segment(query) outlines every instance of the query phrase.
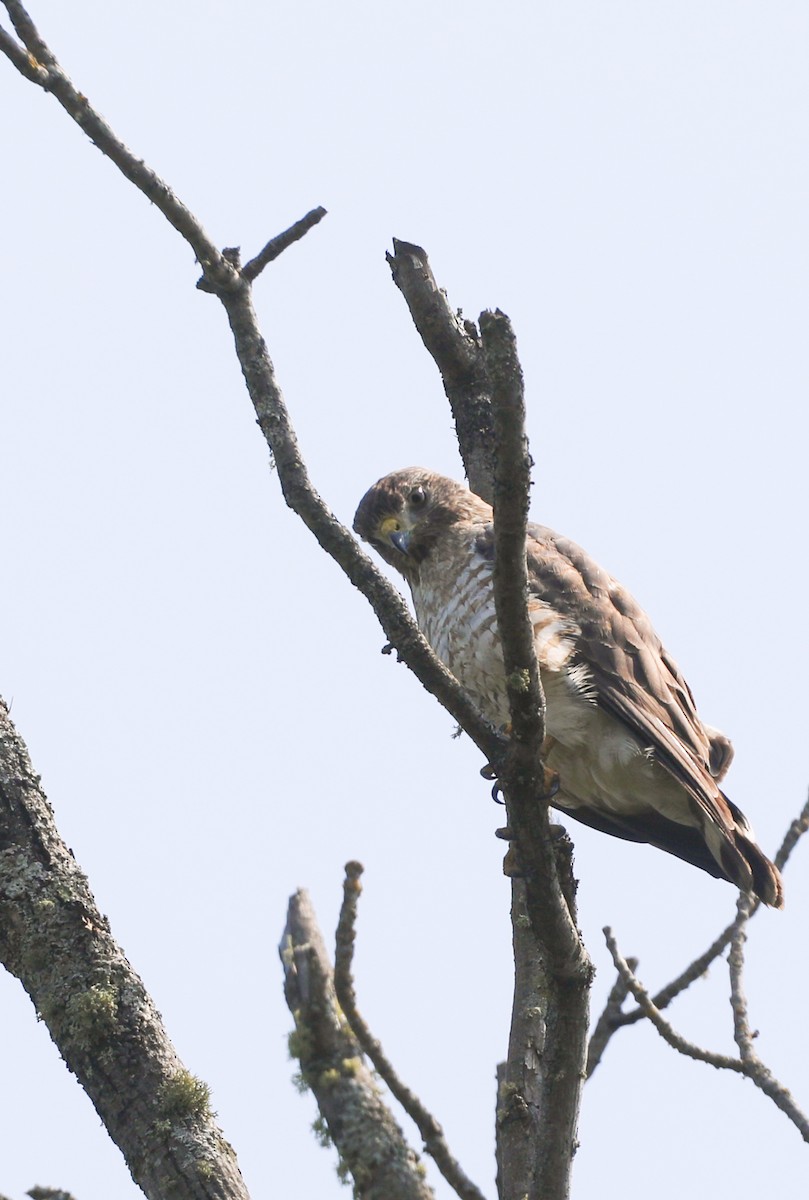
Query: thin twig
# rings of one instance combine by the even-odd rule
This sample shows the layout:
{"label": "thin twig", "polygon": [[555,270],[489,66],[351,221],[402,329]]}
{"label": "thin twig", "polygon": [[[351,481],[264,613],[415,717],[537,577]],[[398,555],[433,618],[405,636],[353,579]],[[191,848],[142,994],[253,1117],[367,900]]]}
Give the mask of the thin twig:
{"label": "thin twig", "polygon": [[345,866],[344,895],[337,928],[334,979],[335,991],[342,1010],[355,1037],[379,1075],[419,1129],[426,1152],[430,1154],[444,1178],[462,1200],[484,1200],[483,1193],[468,1178],[451,1152],[440,1124],[408,1086],[403,1083],[358,1009],[352,971],[358,901],[362,890],[360,879],[364,869],[360,863],[352,861]]}
{"label": "thin twig", "polygon": [[[703,976],[710,966],[724,951],[731,941],[736,925],[735,918],[717,937],[706,950],[672,981],[654,995],[653,1001],[658,1009],[665,1009],[683,991],[694,982]],[[802,836],[809,830],[809,798],[800,813],[791,823],[773,860],[778,869],[782,871]],[[638,1008],[616,1017],[615,1029],[633,1024],[645,1017],[643,1010]],[[755,899],[749,914],[751,919],[761,908],[760,901]]]}
{"label": "thin twig", "polygon": [[267,265],[276,259],[287,248],[304,237],[306,233],[322,220],[327,215],[326,209],[321,206],[312,210],[283,232],[270,239],[261,251],[242,268],[242,275],[246,280],[253,281]]}
{"label": "thin twig", "polygon": [[744,1065],[737,1059],[705,1050],[681,1037],[665,1019],[618,949],[616,941],[610,928],[605,926],[603,932],[615,966],[626,985],[649,1019],[667,1043],[680,1053],[718,1068],[744,1072]]}
{"label": "thin twig", "polygon": [[[752,1035],[747,1024],[746,1009],[741,991],[740,979],[736,984],[736,998],[734,1004],[734,1022],[737,1018],[737,1005],[742,1029],[741,1040],[746,1044],[743,1051],[738,1037],[737,1042],[744,1057],[735,1058],[710,1052],[682,1038],[664,1018],[620,954],[611,930],[607,926],[604,933],[614,964],[645,1013],[667,1043],[680,1053],[718,1068],[732,1070],[748,1078],[771,1099],[796,1127],[804,1140],[809,1142],[809,1119],[797,1105],[789,1091],[773,1075],[757,1056],[752,1047]],[[747,920],[747,913],[740,907],[738,918],[740,929]]]}
{"label": "thin twig", "polygon": [[[607,1045],[617,1026],[623,1004],[629,992],[628,984],[622,975],[619,973],[609,994],[604,1008],[594,1028],[589,1041],[586,1071],[586,1079],[590,1078],[600,1063]],[[630,970],[635,973],[639,961],[633,957],[629,957],[626,961]]]}
{"label": "thin twig", "polygon": [[218,288],[234,287],[238,281],[238,273],[219,251],[195,216],[175,195],[166,182],[131,151],[116,134],[83,94],[77,90],[40,34],[24,7],[16,0],[3,0],[20,38],[38,66],[33,70],[30,61],[26,65],[17,49],[12,50],[12,40],[6,36],[0,43],[0,48],[20,72],[31,81],[51,93],[90,139],[161,212],[192,248],[206,276]]}
{"label": "thin twig", "polygon": [[[655,1007],[662,1010],[669,1006],[675,998],[706,973],[711,964],[722,954],[730,942],[735,925],[735,921],[729,924],[700,956],[691,963],[673,980],[652,997]],[[639,1007],[616,1017],[615,1028],[631,1025],[646,1017],[646,1013]]]}
{"label": "thin twig", "polygon": [[746,926],[751,914],[752,904],[750,895],[740,892],[737,904],[737,915],[734,926],[728,960],[731,986],[730,1001],[733,1013],[734,1036],[742,1061],[749,1064],[757,1060],[753,1045],[753,1035],[748,1022],[746,1000],[743,990],[744,946],[746,939]]}
{"label": "thin twig", "polygon": [[798,817],[794,819],[786,833],[773,861],[777,868],[782,870],[799,840],[809,829],[809,796]]}

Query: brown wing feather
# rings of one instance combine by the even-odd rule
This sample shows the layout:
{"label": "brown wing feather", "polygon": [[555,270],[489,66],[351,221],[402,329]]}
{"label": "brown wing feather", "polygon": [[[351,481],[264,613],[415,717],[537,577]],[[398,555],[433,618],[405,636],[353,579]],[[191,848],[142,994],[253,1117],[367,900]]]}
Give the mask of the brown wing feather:
{"label": "brown wing feather", "polygon": [[734,820],[711,772],[712,741],[698,716],[691,691],[670,656],[665,652],[647,617],[626,590],[593,561],[579,546],[541,526],[529,526],[528,557],[531,591],[574,620],[581,631],[576,640],[577,654],[587,666],[599,703],[626,724],[654,752],[657,759],[686,789],[707,816],[733,840]]}

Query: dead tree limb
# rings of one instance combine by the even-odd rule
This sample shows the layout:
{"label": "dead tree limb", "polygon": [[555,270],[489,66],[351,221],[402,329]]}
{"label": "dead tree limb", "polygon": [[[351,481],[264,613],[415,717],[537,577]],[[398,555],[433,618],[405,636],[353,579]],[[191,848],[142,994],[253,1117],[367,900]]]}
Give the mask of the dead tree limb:
{"label": "dead tree limb", "polygon": [[[704,975],[711,965],[731,943],[738,926],[738,916],[723,930],[706,949],[669,983],[650,998],[656,1010],[662,1011],[693,983]],[[627,992],[616,1005],[614,994],[621,981],[621,976],[609,999],[592,1035],[588,1061],[587,1078],[591,1076],[599,1064],[609,1041],[617,1030],[646,1018],[649,1013],[641,1006],[626,1012],[620,1011]],[[776,866],[783,871],[800,839],[809,829],[809,798],[800,812],[791,823],[773,860]],[[759,902],[754,901],[747,920],[755,916],[761,906]],[[638,960],[627,959],[635,971]]]}
{"label": "dead tree limb", "polygon": [[296,1022],[289,1049],[299,1061],[302,1079],[315,1095],[320,1113],[340,1156],[341,1171],[349,1172],[354,1180],[355,1195],[363,1200],[434,1200],[434,1193],[426,1183],[419,1159],[381,1098],[380,1091],[363,1059],[359,1043],[341,1015],[334,988],[333,972],[308,894],[300,890],[290,898],[287,922],[279,949],[284,971],[286,1000]]}
{"label": "dead tree limb", "polygon": [[56,830],[51,809],[5,706],[0,700],[0,956],[7,969],[21,981],[68,1066],[85,1089],[114,1142],[120,1147],[133,1178],[151,1200],[249,1200],[234,1154],[213,1120],[207,1087],[183,1066],[143,985],[112,936],[106,918],[99,912],[84,875]]}

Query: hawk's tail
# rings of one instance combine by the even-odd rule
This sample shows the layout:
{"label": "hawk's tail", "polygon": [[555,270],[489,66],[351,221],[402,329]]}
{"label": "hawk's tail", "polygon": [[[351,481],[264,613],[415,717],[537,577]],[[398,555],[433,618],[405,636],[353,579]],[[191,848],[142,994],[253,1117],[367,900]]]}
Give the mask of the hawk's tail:
{"label": "hawk's tail", "polygon": [[[780,910],[784,905],[783,884],[779,870],[767,857],[757,844],[752,828],[741,810],[722,793],[734,819],[735,827],[733,833],[734,847],[744,861],[743,871],[745,876],[752,876],[752,891],[765,904]],[[739,882],[739,864],[733,863],[737,870],[729,869],[729,878],[743,890],[750,890],[749,877],[746,882]],[[730,866],[730,859],[736,856],[731,854],[722,862],[726,869]]]}
{"label": "hawk's tail", "polygon": [[737,848],[745,859],[751,873],[753,882],[752,889],[763,903],[777,909],[784,907],[783,883],[779,870],[767,857],[754,840],[737,829],[735,838]]}

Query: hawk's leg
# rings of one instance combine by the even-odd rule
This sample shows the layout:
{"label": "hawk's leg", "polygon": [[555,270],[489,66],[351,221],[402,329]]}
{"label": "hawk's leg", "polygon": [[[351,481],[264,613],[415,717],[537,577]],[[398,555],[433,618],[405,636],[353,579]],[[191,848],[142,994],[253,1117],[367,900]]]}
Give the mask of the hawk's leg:
{"label": "hawk's leg", "polygon": [[[560,783],[558,773],[543,763],[543,779],[542,790],[538,798],[549,802],[559,791]],[[498,803],[504,803],[499,798],[502,789],[495,768],[488,762],[480,771],[481,776],[488,781],[493,781],[492,798]],[[544,740],[542,753],[543,759],[549,754],[556,744],[556,739],[548,735]]]}

